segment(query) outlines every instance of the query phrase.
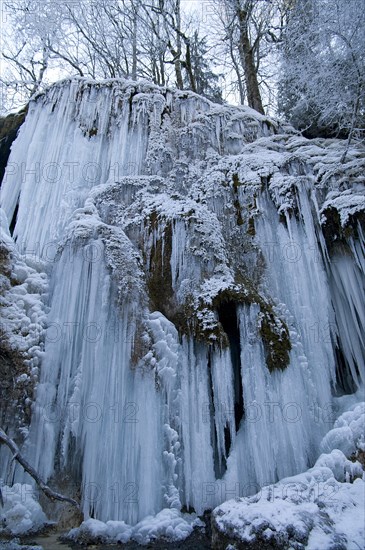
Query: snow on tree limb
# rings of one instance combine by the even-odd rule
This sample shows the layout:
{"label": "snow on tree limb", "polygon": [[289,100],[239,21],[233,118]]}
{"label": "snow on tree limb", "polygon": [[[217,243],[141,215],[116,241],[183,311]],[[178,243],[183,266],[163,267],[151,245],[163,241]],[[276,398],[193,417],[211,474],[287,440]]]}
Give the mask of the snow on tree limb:
{"label": "snow on tree limb", "polygon": [[49,488],[36,471],[21,454],[19,449],[15,442],[0,428],[0,443],[4,444],[10,449],[13,454],[13,457],[24,469],[36,482],[39,487],[45,495],[53,501],[56,500],[67,502],[78,508],[79,508],[79,503],[75,500],[71,498],[67,497],[56,492]]}

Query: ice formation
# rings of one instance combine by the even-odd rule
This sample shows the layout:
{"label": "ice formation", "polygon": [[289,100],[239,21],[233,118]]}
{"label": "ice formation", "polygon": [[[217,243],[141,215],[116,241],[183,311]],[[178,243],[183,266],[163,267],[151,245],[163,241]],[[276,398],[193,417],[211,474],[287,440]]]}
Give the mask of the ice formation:
{"label": "ice formation", "polygon": [[[29,335],[38,330],[37,355],[42,364],[35,386],[30,427],[23,431],[22,451],[44,478],[80,490],[85,520],[125,522],[132,529],[150,515],[190,511],[200,514],[231,498],[255,494],[261,487],[312,467],[321,450],[321,441],[333,423],[333,396],[362,390],[365,378],[364,355],[365,316],[364,297],[365,240],[362,225],[364,213],[364,155],[360,147],[350,149],[345,165],[339,163],[345,145],[336,140],[306,140],[289,128],[244,107],[219,106],[191,93],[165,90],[144,82],[110,81],[99,83],[79,79],[58,83],[32,101],[25,121],[13,145],[1,190],[2,225],[12,229],[3,242],[4,250],[12,249],[37,281],[44,281],[44,290],[20,290],[22,311],[11,287],[5,290],[19,309],[5,323],[4,334],[7,339],[24,308],[32,320]],[[30,482],[2,450],[4,481]],[[44,319],[38,312],[37,300],[42,300]],[[29,274],[23,270],[22,281],[29,285]],[[31,304],[27,292],[37,293]]]}
{"label": "ice formation", "polygon": [[[363,547],[365,536],[364,518],[365,514],[365,476],[361,463],[350,461],[336,446],[348,446],[347,434],[335,428],[329,432],[321,444],[329,450],[328,454],[322,454],[311,469],[295,476],[282,479],[279,483],[264,487],[256,495],[228,501],[215,509],[213,515],[213,548],[221,548],[224,541],[228,545],[242,544],[264,546],[268,544],[273,548],[290,548],[316,550],[320,548],[357,549]],[[336,425],[350,425],[362,441],[353,442],[347,452],[351,453],[364,448],[363,437],[365,402],[344,413],[336,422]]]}

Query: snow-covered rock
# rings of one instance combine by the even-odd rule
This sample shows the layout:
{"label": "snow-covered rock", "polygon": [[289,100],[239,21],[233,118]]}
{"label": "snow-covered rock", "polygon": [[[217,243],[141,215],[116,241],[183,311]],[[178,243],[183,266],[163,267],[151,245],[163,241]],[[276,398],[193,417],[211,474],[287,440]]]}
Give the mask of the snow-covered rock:
{"label": "snow-covered rock", "polygon": [[[365,538],[365,473],[360,462],[349,460],[341,449],[345,449],[350,456],[355,450],[362,450],[365,424],[364,419],[364,411],[365,403],[358,403],[342,414],[335,422],[335,427],[326,434],[320,446],[324,452],[319,457],[313,467],[303,473],[281,480],[276,484],[265,486],[254,496],[228,501],[216,508],[213,513],[213,548],[227,548],[230,543],[233,548],[266,548],[328,550],[335,547],[344,550],[362,548]],[[351,446],[349,442],[351,433]]]}
{"label": "snow-covered rock", "polygon": [[205,524],[194,514],[183,514],[175,509],[164,509],[154,516],[148,516],[134,526],[129,525],[119,521],[109,521],[105,523],[94,519],[89,519],[82,523],[80,527],[76,529],[72,529],[67,536],[67,540],[74,541],[79,543],[92,542],[107,543],[111,544],[120,543],[126,543],[132,540],[142,545],[145,545],[156,540],[163,540],[167,542],[176,542],[184,540],[192,533],[194,528],[202,528]]}
{"label": "snow-covered rock", "polygon": [[234,548],[262,548],[326,550],[333,548],[348,550],[363,547],[365,532],[364,520],[365,514],[365,476],[360,464],[350,462],[338,449],[329,454],[321,456],[313,467],[306,472],[283,480],[276,484],[264,487],[255,496],[228,501],[214,510],[213,517],[213,548],[227,548],[229,543]]}
{"label": "snow-covered rock", "polygon": [[11,487],[2,485],[1,490],[3,504],[0,509],[0,534],[3,533],[14,535],[21,535],[39,531],[47,522],[47,518],[35,497],[34,490],[30,485],[17,483]]}
{"label": "snow-covered rock", "polygon": [[347,457],[358,451],[365,451],[365,403],[360,403],[353,406],[352,410],[349,410],[343,413],[336,421],[332,430],[328,432],[322,441],[320,448],[323,453],[328,453],[335,449],[340,449]]}

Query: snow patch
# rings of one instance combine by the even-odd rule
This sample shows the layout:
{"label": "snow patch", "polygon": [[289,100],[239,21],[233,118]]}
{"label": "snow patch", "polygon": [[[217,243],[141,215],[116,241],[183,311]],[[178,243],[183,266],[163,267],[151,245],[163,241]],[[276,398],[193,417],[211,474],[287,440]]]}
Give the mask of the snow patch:
{"label": "snow patch", "polygon": [[29,533],[38,531],[47,523],[47,519],[40,505],[35,498],[34,490],[31,485],[15,483],[12,487],[6,486],[0,487],[4,505],[0,509],[0,533],[9,533],[13,535],[23,535]]}
{"label": "snow patch", "polygon": [[170,542],[175,542],[184,540],[193,532],[194,528],[200,528],[204,526],[203,522],[197,518],[196,514],[183,514],[175,509],[163,509],[156,515],[147,517],[134,526],[129,525],[122,521],[109,521],[105,523],[94,519],[89,519],[83,522],[79,528],[73,529],[69,532],[67,538],[76,542],[80,542],[89,540],[95,542],[110,543],[126,543],[132,539],[143,546],[155,540],[161,539]]}
{"label": "snow patch", "polygon": [[[347,549],[362,548],[365,534],[365,475],[360,463],[349,461],[341,450],[335,449],[320,456],[313,467],[303,473],[283,479],[273,485],[263,487],[261,491],[253,496],[228,501],[216,508],[212,514],[217,536],[223,535],[233,541],[275,544],[284,547],[312,550],[336,548]],[[357,436],[360,425],[364,427],[363,416],[365,403],[361,403],[340,416],[335,424],[336,428],[330,431],[324,439],[321,446],[330,448],[334,443],[346,448],[348,441],[348,432],[338,432],[344,427]],[[362,445],[361,437],[356,440]]]}

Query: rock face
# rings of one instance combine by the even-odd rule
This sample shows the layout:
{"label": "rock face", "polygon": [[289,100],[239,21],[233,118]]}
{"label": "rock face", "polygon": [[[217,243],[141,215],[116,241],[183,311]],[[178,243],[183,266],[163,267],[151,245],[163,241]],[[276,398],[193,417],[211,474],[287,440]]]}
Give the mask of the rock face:
{"label": "rock face", "polygon": [[335,140],[306,140],[289,128],[245,108],[219,106],[191,93],[165,90],[143,82],[112,81],[97,83],[81,79],[58,83],[32,101],[25,121],[13,146],[2,188],[2,203],[15,243],[11,245],[30,269],[46,273],[50,291],[38,292],[47,324],[31,421],[23,450],[44,478],[60,481],[68,478],[73,489],[81,491],[84,513],[102,521],[117,519],[133,524],[168,507],[203,513],[231,497],[253,494],[264,484],[301,471],[314,463],[331,414],[333,392],[354,392],[364,381],[364,230],[364,149],[351,149],[346,164],[339,163],[345,144]]}
{"label": "rock face", "polygon": [[29,426],[31,414],[31,404],[33,399],[34,387],[38,379],[38,370],[41,355],[44,344],[44,333],[46,318],[43,298],[47,288],[47,276],[35,270],[21,260],[7,229],[5,220],[2,216],[1,221],[0,261],[0,410],[1,427],[19,444],[23,443],[24,427]]}
{"label": "rock face", "polygon": [[9,157],[13,141],[16,139],[19,129],[23,123],[25,119],[27,111],[27,108],[25,108],[18,113],[11,114],[5,117],[0,117],[0,185],[3,178]]}

